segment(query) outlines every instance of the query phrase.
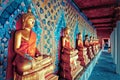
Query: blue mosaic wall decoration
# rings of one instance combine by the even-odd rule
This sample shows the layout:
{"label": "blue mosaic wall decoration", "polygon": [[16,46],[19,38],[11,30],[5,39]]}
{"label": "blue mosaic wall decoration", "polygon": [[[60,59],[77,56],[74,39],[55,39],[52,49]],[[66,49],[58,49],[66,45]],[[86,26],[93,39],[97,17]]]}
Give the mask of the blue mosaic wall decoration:
{"label": "blue mosaic wall decoration", "polygon": [[[54,71],[57,72],[59,68],[58,63],[59,65],[59,57],[58,53],[59,53],[58,47],[56,51],[56,53],[52,52],[54,44],[52,44],[53,40],[52,42],[53,37],[55,37],[55,41],[57,48],[59,45],[59,43],[61,32],[61,31],[65,26],[66,28],[66,23],[67,25],[68,23],[72,30],[71,31],[71,37],[74,37],[74,41],[75,41],[78,28],[79,28],[79,23],[83,20],[76,22],[75,14],[78,12],[73,9],[73,7],[71,10],[70,6],[72,6],[65,0],[36,0],[36,2],[34,5],[31,1],[33,0],[4,0],[4,1],[0,6],[0,45],[3,45],[1,46],[0,47],[0,80],[4,80],[6,75],[7,58],[8,52],[8,41],[11,37],[11,35],[10,35],[12,30],[15,30],[16,26],[15,28],[16,20],[17,20],[22,16],[20,15],[24,12],[27,12],[27,9],[30,5],[32,9],[32,13],[35,15],[36,19],[36,21],[33,30],[36,33],[37,37],[37,44],[41,43],[40,42],[41,36],[43,35],[43,40],[45,44],[42,43],[43,47],[42,49],[44,50],[46,54],[55,54],[56,59],[54,64],[55,64],[56,67]],[[86,34],[86,30],[84,27],[83,34],[84,35]],[[44,29],[45,33],[45,34],[41,34],[41,33]],[[40,14],[38,17],[38,12],[37,12],[38,10]],[[40,8],[38,9],[36,9],[36,6]],[[75,32],[74,35],[73,34],[72,36],[73,32]],[[55,32],[53,32],[54,30],[55,28]],[[83,22],[82,24],[84,24]],[[64,16],[65,15],[67,16]],[[76,31],[73,31],[74,30]]]}
{"label": "blue mosaic wall decoration", "polygon": [[[12,0],[8,1],[8,0],[3,1],[6,3],[2,3],[0,6],[0,12],[1,10],[0,17],[0,80],[5,80],[6,76],[7,61],[8,53],[8,42],[11,37],[11,33],[14,29],[15,31],[16,26],[15,28],[16,20],[18,20],[20,18],[22,13],[27,11],[28,6],[31,6],[33,14],[35,14],[35,10],[31,3],[31,0],[15,0],[17,1]],[[33,30],[37,33],[41,33],[41,31],[39,21],[38,22],[36,18],[35,28],[34,26]],[[37,43],[40,39],[40,35],[37,35],[38,38]],[[37,16],[36,14],[35,17]]]}
{"label": "blue mosaic wall decoration", "polygon": [[80,31],[78,25],[78,20],[75,25],[74,36],[74,40],[75,46],[76,48],[76,41],[77,35]]}
{"label": "blue mosaic wall decoration", "polygon": [[57,23],[56,26],[55,33],[54,31],[56,45],[57,46],[56,57],[55,66],[55,70],[53,71],[57,72],[59,69],[59,65],[58,67],[59,63],[59,59],[60,51],[59,49],[60,43],[61,31],[66,27],[66,23],[65,19],[64,12],[65,11],[61,10],[61,13]]}
{"label": "blue mosaic wall decoration", "polygon": [[85,40],[86,30],[84,27],[82,35],[82,39]]}
{"label": "blue mosaic wall decoration", "polygon": [[[56,61],[54,62],[53,62],[56,66],[55,70],[54,70],[55,72],[59,70],[58,69],[57,67],[59,62],[57,50],[59,50],[54,48],[55,46],[59,46],[54,44],[55,43],[59,44],[58,43],[60,42],[58,41],[57,43],[57,40],[56,42],[54,38],[55,38],[59,40],[57,37],[55,37],[56,34],[59,34],[56,36],[60,36],[58,35],[60,34],[52,32],[56,30],[54,29],[57,29],[57,33],[61,28],[59,27],[67,22],[62,22],[62,20],[61,15],[63,18],[62,14],[64,14],[64,10],[63,5],[65,8],[66,1],[64,0],[46,0],[48,1],[42,0],[44,1],[40,0],[35,0],[37,1],[33,1],[36,6],[36,8],[38,11],[41,23],[43,28],[42,27],[43,31],[43,34],[40,36],[44,36],[43,37],[41,41],[41,49],[42,53],[49,55],[52,57],[54,56],[54,57],[53,61]],[[65,19],[65,16],[64,17]],[[61,23],[63,24],[60,24]]]}
{"label": "blue mosaic wall decoration", "polygon": [[91,34],[92,33],[88,32],[88,38],[90,38]]}

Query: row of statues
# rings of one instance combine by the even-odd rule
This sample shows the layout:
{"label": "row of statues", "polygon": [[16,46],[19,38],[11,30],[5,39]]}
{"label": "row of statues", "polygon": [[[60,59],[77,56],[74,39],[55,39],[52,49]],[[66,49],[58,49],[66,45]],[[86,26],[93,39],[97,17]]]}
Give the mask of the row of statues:
{"label": "row of statues", "polygon": [[88,35],[85,35],[85,39],[83,42],[82,38],[82,34],[80,33],[78,33],[76,41],[76,47],[74,48],[71,46],[70,41],[70,35],[69,37],[70,30],[67,26],[64,30],[64,33],[62,37],[61,36],[62,40],[61,53],[60,70],[60,77],[64,78],[66,80],[74,80],[75,78],[78,74],[79,73],[85,68],[87,67],[88,63],[90,63],[90,62],[94,57],[98,51],[97,46],[95,46],[99,44],[98,39],[97,41],[93,40],[92,36],[90,36],[90,40],[88,39]]}
{"label": "row of statues", "polygon": [[[13,45],[14,43],[14,48],[13,52],[14,52],[15,56],[13,59],[13,57],[7,60],[12,63],[10,64],[8,64],[7,71],[7,80],[13,78],[14,75],[14,80],[58,80],[58,75],[57,77],[54,73],[53,75],[54,67],[53,62],[51,56],[46,55],[42,55],[39,51],[36,46],[36,35],[32,30],[33,27],[35,23],[35,18],[31,12],[31,9],[28,9],[28,12],[24,14],[23,13],[21,24],[22,22],[22,28],[18,30],[15,31],[14,40]],[[67,26],[64,30],[64,35],[60,38],[62,38],[61,55],[60,66],[60,74],[59,76],[63,78],[68,80],[72,80],[83,68],[87,66],[87,65],[90,61],[95,55],[96,52],[95,51],[94,47],[95,45],[92,39],[92,37],[90,37],[90,41],[88,41],[88,35],[85,36],[85,39],[83,43],[82,38],[82,36],[80,32],[77,36],[76,45],[76,49],[72,47],[71,47],[69,34],[70,30]],[[87,52],[88,53],[84,54],[84,50],[86,47]],[[10,53],[10,54],[14,54],[12,53]],[[91,49],[92,51],[89,50]],[[11,71],[12,70],[14,71]]]}
{"label": "row of statues", "polygon": [[[28,12],[23,14],[21,18],[20,19],[22,20],[18,20],[18,23],[23,24],[20,26],[20,25],[16,26],[17,28],[18,26],[22,27],[21,28],[15,31],[13,37],[14,35],[12,44],[14,49],[11,50],[13,50],[11,54],[10,51],[11,52],[10,48],[9,51],[8,52],[10,55],[8,55],[8,62],[7,73],[6,80],[11,80],[9,79],[16,80],[58,80],[58,76],[54,74],[53,75],[54,70],[54,66],[53,61],[51,57],[51,56],[41,54],[37,48],[36,45],[36,39],[37,41],[36,33],[33,32],[32,29],[34,26],[35,22],[35,18],[33,14],[31,13],[31,9],[28,9]],[[10,56],[12,55],[15,54],[13,58],[13,55],[12,57]],[[9,47],[11,48],[13,47]]]}

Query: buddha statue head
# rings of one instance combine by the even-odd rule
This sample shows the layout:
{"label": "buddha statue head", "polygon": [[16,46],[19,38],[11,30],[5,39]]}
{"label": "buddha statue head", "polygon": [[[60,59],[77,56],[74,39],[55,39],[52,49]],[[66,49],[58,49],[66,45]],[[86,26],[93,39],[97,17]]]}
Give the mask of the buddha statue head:
{"label": "buddha statue head", "polygon": [[85,40],[88,40],[88,35],[85,35]]}
{"label": "buddha statue head", "polygon": [[94,35],[93,37],[93,41],[95,39]]}
{"label": "buddha statue head", "polygon": [[80,39],[82,39],[82,34],[80,33],[82,32],[78,33],[78,39],[82,40]]}
{"label": "buddha statue head", "polygon": [[68,36],[70,32],[70,28],[66,27],[64,30],[64,35],[67,36]]}
{"label": "buddha statue head", "polygon": [[23,22],[22,26],[23,24],[22,29],[29,28],[27,29],[32,29],[33,26],[34,28],[35,19],[34,15],[31,13],[31,9],[29,8],[27,13],[23,14],[22,19],[22,24]]}
{"label": "buddha statue head", "polygon": [[92,38],[94,37],[90,36],[90,40],[94,39]]}

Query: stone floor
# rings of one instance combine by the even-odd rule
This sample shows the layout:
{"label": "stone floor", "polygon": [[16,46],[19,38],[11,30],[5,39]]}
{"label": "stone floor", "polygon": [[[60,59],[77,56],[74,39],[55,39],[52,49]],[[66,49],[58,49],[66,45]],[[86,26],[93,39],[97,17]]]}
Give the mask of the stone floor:
{"label": "stone floor", "polygon": [[113,59],[110,53],[106,52],[102,52],[102,53],[98,61],[98,62],[94,68],[88,80],[120,80],[120,75],[116,74],[115,69],[116,71],[116,67],[113,61]]}

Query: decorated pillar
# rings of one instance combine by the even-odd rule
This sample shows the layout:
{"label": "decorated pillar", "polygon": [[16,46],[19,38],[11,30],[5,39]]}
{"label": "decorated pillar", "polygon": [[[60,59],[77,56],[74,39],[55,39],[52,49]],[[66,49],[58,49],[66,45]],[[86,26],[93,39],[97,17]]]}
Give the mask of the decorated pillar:
{"label": "decorated pillar", "polygon": [[111,51],[114,62],[115,62],[115,28],[111,34],[110,39],[111,37]]}
{"label": "decorated pillar", "polygon": [[117,34],[117,45],[118,43],[117,48],[117,60],[116,71],[119,75],[120,73],[120,44],[119,46],[120,42],[120,7],[119,5],[116,9],[116,22]]}
{"label": "decorated pillar", "polygon": [[115,28],[114,31],[114,59],[116,65],[117,63],[117,34],[118,36],[117,32],[117,28]]}

